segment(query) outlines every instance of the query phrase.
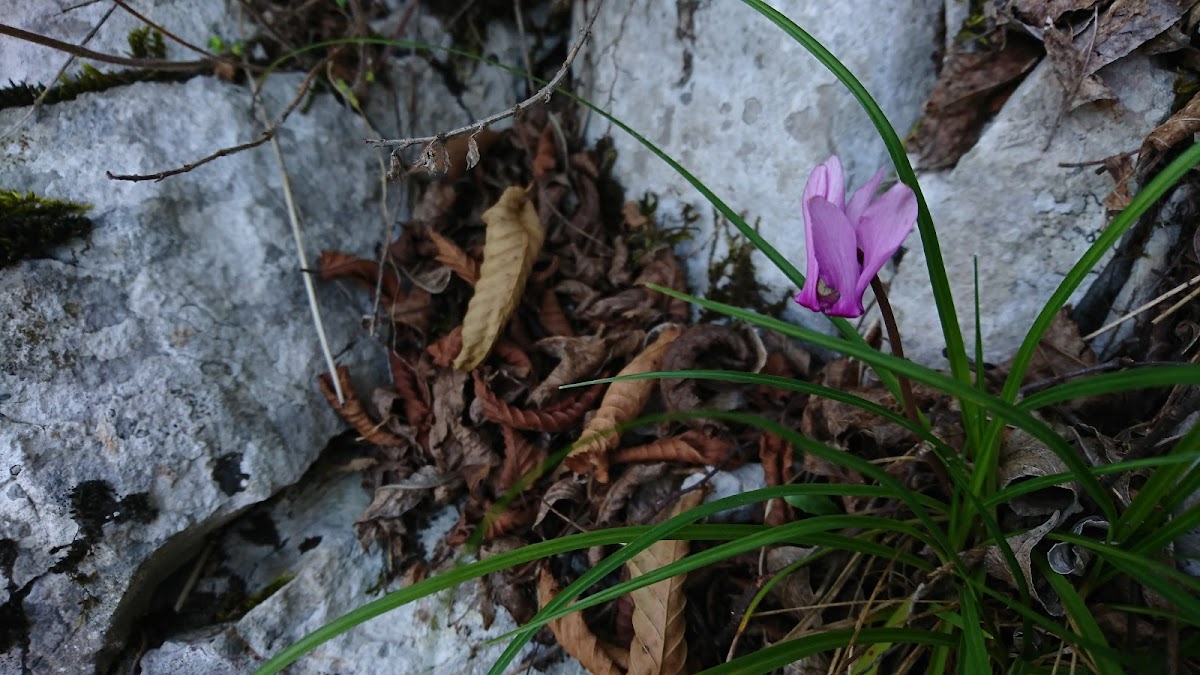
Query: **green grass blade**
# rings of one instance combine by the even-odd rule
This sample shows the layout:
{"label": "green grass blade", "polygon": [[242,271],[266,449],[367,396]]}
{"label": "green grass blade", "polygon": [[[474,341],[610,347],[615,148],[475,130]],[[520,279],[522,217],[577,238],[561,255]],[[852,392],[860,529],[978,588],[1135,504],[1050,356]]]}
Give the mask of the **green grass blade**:
{"label": "green grass blade", "polygon": [[[1050,569],[1044,558],[1034,557],[1039,573],[1047,580],[1058,596],[1068,617],[1076,626],[1081,636],[1095,643],[1103,645],[1109,652],[1111,650],[1104,635],[1084,601],[1075,588],[1066,578]],[[1123,675],[1124,670],[1115,663],[1102,656],[1090,654],[1090,659],[1099,675]]]}
{"label": "green grass blade", "polygon": [[[1150,468],[1155,469],[1167,466],[1190,465],[1200,460],[1200,452],[1190,452],[1161,457],[1140,458],[1097,467],[1090,467],[1089,472],[1094,476],[1099,477]],[[1052,487],[1074,480],[1074,473],[1064,472],[1023,480],[1013,484],[984,499],[983,506],[991,508],[1010,501],[1014,498]]]}
{"label": "green grass blade", "polygon": [[[1117,520],[1109,520],[1112,525],[1111,540],[1121,542],[1133,538],[1138,530],[1142,529],[1147,521],[1157,512],[1163,517],[1169,510],[1160,511],[1164,503],[1171,501],[1168,496],[1176,490],[1181,476],[1188,472],[1188,467],[1184,465],[1175,464],[1161,466],[1151,475],[1125,510]],[[1200,451],[1200,425],[1197,425],[1171,449],[1170,456],[1195,453]],[[1154,521],[1159,521],[1162,517],[1155,517]]]}
{"label": "green grass blade", "polygon": [[1150,366],[1124,371],[1099,374],[1057,385],[1028,396],[1017,404],[1021,409],[1032,410],[1062,402],[1090,396],[1097,396],[1125,391],[1184,385],[1200,385],[1200,365],[1183,364]]}
{"label": "green grass blade", "polygon": [[869,645],[883,643],[953,646],[957,641],[951,636],[931,631],[905,628],[864,628],[858,631],[850,629],[823,632],[776,644],[701,672],[705,675],[745,675],[767,673],[813,655],[846,647],[850,645]]}
{"label": "green grass blade", "polygon": [[1121,570],[1136,582],[1153,590],[1177,607],[1185,621],[1191,625],[1200,624],[1200,580],[1189,576],[1142,554],[1129,551],[1081,536],[1068,533],[1059,532],[1047,534],[1047,539],[1064,541],[1092,551],[1107,563]]}
{"label": "green grass blade", "polygon": [[[362,623],[405,604],[476,579],[487,574],[558,554],[598,546],[632,542],[651,529],[647,526],[632,526],[584,533],[532,544],[480,561],[463,565],[408,587],[387,594],[340,617],[305,636],[280,652],[263,664],[255,673],[261,675],[278,672],[312,649]],[[692,540],[730,540],[760,532],[767,528],[751,525],[690,525],[675,530],[669,538]]]}
{"label": "green grass blade", "polygon": [[[650,288],[662,293],[785,335],[810,342],[860,359],[869,363],[877,361],[880,367],[929,385],[985,408],[995,416],[1023,429],[1042,442],[1066,464],[1091,498],[1099,505],[1111,522],[1116,521],[1117,513],[1111,497],[1091,473],[1075,451],[1047,425],[1019,408],[996,397],[980,392],[970,383],[966,384],[909,361],[900,359],[779,320],[736,307],[699,298],[667,288],[650,284]],[[975,473],[979,473],[983,468],[976,466]],[[972,518],[964,518],[968,523]]]}
{"label": "green grass blade", "polygon": [[973,675],[977,673],[990,673],[989,655],[986,646],[979,598],[975,594],[971,588],[965,587],[960,590],[959,598],[963,622],[957,657],[958,672],[962,675]]}

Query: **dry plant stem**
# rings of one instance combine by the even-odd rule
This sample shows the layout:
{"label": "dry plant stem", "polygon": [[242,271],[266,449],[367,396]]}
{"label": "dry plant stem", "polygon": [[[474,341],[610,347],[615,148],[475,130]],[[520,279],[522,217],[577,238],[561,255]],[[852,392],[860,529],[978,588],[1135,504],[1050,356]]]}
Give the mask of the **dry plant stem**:
{"label": "dry plant stem", "polygon": [[1129,313],[1119,318],[1083,337],[1083,341],[1089,341],[1100,335],[1133,318],[1173,296],[1184,291],[1200,282],[1200,274],[1194,277],[1133,310]]}
{"label": "dry plant stem", "polygon": [[[302,271],[301,274],[305,287],[312,317],[322,351],[339,406],[344,405],[346,400],[338,376],[336,365],[328,341],[316,296],[313,275]],[[270,137],[271,145],[280,169],[281,182],[288,211],[291,228],[301,271],[309,269],[296,206],[290,180],[278,141],[272,132]],[[259,116],[265,117],[259,108]]]}
{"label": "dry plant stem", "polygon": [[86,48],[0,23],[0,35],[6,35],[68,53],[74,56],[110,64],[149,70],[198,71],[208,68],[221,61],[221,59],[209,59],[183,62],[157,59],[129,58],[97,52]]}
{"label": "dry plant stem", "polygon": [[368,142],[378,146],[395,146],[395,152],[420,144],[426,144],[426,153],[430,153],[434,145],[443,144],[447,139],[470,132],[478,133],[489,126],[510,117],[518,116],[538,102],[549,102],[553,92],[560,85],[574,60],[584,44],[590,36],[592,27],[603,5],[602,0],[596,3],[596,8],[569,51],[563,63],[552,79],[541,89],[532,96],[509,109],[457,129],[432,136],[397,139],[369,139]]}
{"label": "dry plant stem", "polygon": [[[60,80],[77,57],[70,55],[52,79],[51,84],[45,85],[43,89],[28,111],[15,123],[2,133],[0,133],[0,139],[5,138],[19,129],[32,116],[36,115],[43,105],[46,98],[53,88],[53,83]],[[81,47],[93,37],[116,9],[115,5],[109,7],[105,13],[89,31],[79,43]]]}
{"label": "dry plant stem", "polygon": [[110,172],[105,173],[109,179],[135,182],[152,180],[157,182],[171,176],[189,172],[198,167],[222,157],[232,155],[242,151],[254,148],[274,138],[279,127],[296,108],[309,90],[315,77],[327,60],[323,58],[307,75],[293,100],[262,134],[258,139],[234,146],[223,148],[197,161],[173,169],[151,174],[116,175]]}

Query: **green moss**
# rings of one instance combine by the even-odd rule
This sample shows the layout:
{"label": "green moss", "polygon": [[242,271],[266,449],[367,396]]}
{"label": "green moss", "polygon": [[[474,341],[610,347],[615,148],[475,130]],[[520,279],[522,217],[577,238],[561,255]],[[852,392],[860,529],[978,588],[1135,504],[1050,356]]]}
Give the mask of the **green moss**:
{"label": "green moss", "polygon": [[[778,315],[786,306],[792,293],[785,288],[774,303],[769,298],[777,292],[758,282],[753,256],[756,250],[753,244],[722,216],[714,210],[714,235],[709,253],[708,279],[709,285],[705,297],[711,300],[749,309],[770,316]],[[722,239],[726,242],[727,252],[723,259],[717,259],[717,244]],[[723,315],[704,310],[701,314],[701,321],[715,320]],[[759,226],[756,220],[754,227],[756,232]]]}
{"label": "green moss", "polygon": [[149,58],[164,59],[166,55],[166,49],[162,33],[147,26],[132,30],[127,38],[131,56],[135,58]]}
{"label": "green moss", "polygon": [[19,260],[43,257],[52,249],[70,240],[88,234],[93,226],[92,221],[83,214],[92,207],[88,205],[43,198],[32,193],[12,190],[0,190],[0,269]]}

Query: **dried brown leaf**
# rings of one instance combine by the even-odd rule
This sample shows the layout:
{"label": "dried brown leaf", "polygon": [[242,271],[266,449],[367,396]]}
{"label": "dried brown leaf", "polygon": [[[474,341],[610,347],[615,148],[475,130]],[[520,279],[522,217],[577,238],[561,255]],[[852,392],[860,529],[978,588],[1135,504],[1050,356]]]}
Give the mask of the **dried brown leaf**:
{"label": "dried brown leaf", "polygon": [[585,495],[585,484],[577,477],[573,475],[567,475],[551,485],[542,496],[537,516],[533,524],[535,526],[541,523],[554,505],[560,501],[567,501],[573,503],[580,503],[584,501]]}
{"label": "dried brown leaf", "polygon": [[[566,467],[578,474],[593,472],[598,482],[604,483],[608,481],[608,452],[619,443],[619,434],[615,431],[616,427],[637,417],[653,393],[654,380],[631,380],[610,384],[599,408],[585,428],[581,436],[582,444],[573,449],[563,461]],[[617,376],[623,376],[650,372],[660,369],[669,347],[683,332],[678,326],[668,326],[661,330],[655,341],[630,362]]]}
{"label": "dried brown leaf", "polygon": [[429,173],[444,177],[447,182],[454,182],[478,162],[480,156],[500,137],[500,133],[487,129],[482,129],[471,134],[462,134],[449,139],[440,145],[436,142],[429,145],[417,161],[411,173]]}
{"label": "dried brown leaf", "polygon": [[[662,370],[709,369],[732,370],[755,373],[765,360],[765,352],[760,352],[761,342],[729,327],[710,324],[700,324],[689,328],[671,344],[662,363]],[[659,382],[668,410],[675,411],[737,407],[732,400],[721,403],[713,403],[714,394],[737,391],[738,385],[728,385],[692,379],[668,379]]]}
{"label": "dried brown leaf", "polygon": [[553,289],[545,289],[543,293],[538,315],[538,319],[542,326],[551,336],[574,337],[575,333]]}
{"label": "dried brown leaf", "polygon": [[[1054,512],[1045,523],[1026,532],[1006,538],[1020,568],[1019,573],[1023,576],[1032,596],[1039,601],[1051,616],[1062,616],[1064,612],[1060,600],[1045,580],[1035,577],[1033,573],[1031,557],[1032,552],[1045,536],[1058,525],[1061,519],[1060,514]],[[984,568],[989,575],[1006,583],[1014,589],[1018,587],[1014,570],[1010,568],[999,546],[993,545],[985,550],[983,561]]]}
{"label": "dried brown leaf", "polygon": [[557,393],[560,386],[594,377],[600,368],[611,359],[623,358],[637,348],[644,336],[643,331],[635,330],[602,337],[598,336],[568,337],[551,337],[540,340],[537,344],[541,350],[558,358],[559,362],[543,382],[532,391],[529,397],[530,402],[539,407],[543,405]]}
{"label": "dried brown leaf", "polygon": [[548,123],[539,135],[535,155],[532,162],[534,176],[540,181],[545,180],[548,175],[556,169],[557,165],[556,149],[553,126]]}
{"label": "dried brown leaf", "polygon": [[[1011,429],[1004,441],[996,474],[997,485],[1002,489],[1026,480],[1070,471],[1064,461],[1041,442],[1022,429]],[[1066,481],[1061,484],[1014,497],[1006,503],[1017,515],[1039,517],[1058,512],[1065,519],[1081,509],[1079,498],[1081,487],[1076,481]]]}
{"label": "dried brown leaf", "polygon": [[544,240],[544,231],[536,211],[525,190],[519,187],[509,187],[496,204],[482,214],[487,230],[479,279],[463,320],[463,347],[452,366],[461,371],[473,370],[485,359],[518,303],[527,279]]}
{"label": "dried brown leaf", "polygon": [[1034,41],[1015,38],[1006,41],[1003,48],[995,51],[952,51],[945,57],[939,77],[924,107],[923,116],[910,141],[922,168],[932,170],[946,169],[954,166],[962,155],[972,148],[980,136],[987,120],[995,113],[1014,87],[1040,59],[1041,51]]}
{"label": "dried brown leaf", "polygon": [[[686,672],[687,653],[685,608],[687,602],[683,587],[687,575],[678,575],[629,593],[634,605],[633,617],[634,639],[630,646],[629,675],[675,675]],[[637,553],[626,564],[632,579],[659,569],[684,557],[688,552],[688,542],[679,540],[662,540]],[[700,504],[704,496],[703,491],[694,491],[683,495],[675,505],[672,515],[677,515]]]}
{"label": "dried brown leaf", "polygon": [[644,485],[660,479],[669,472],[670,466],[665,463],[635,465],[623,471],[620,476],[612,483],[597,510],[597,523],[602,526],[610,524],[631,499],[637,490]]}
{"label": "dried brown leaf", "polygon": [[455,327],[451,332],[427,346],[426,350],[431,356],[435,364],[442,367],[449,367],[462,348],[462,325]]}
{"label": "dried brown leaf", "polygon": [[322,373],[319,378],[320,388],[333,409],[349,423],[362,438],[376,445],[404,447],[410,444],[407,440],[383,430],[381,423],[377,423],[369,417],[355,393],[350,381],[348,367],[340,366],[337,370],[338,379],[345,400],[343,404],[338,404],[336,392],[328,373]]}
{"label": "dried brown leaf", "polygon": [[538,410],[525,410],[514,407],[501,399],[489,388],[480,375],[474,372],[475,393],[481,404],[484,415],[490,421],[518,429],[530,431],[558,432],[567,430],[579,422],[583,415],[600,395],[602,385],[594,385],[576,396],[563,399],[545,408]]}
{"label": "dried brown leaf", "polygon": [[[775,434],[764,432],[760,435],[759,456],[764,472],[765,486],[774,487],[789,484],[794,476],[795,455],[793,446]],[[771,526],[781,525],[794,519],[794,509],[781,498],[773,500],[768,510],[764,524]]]}
{"label": "dried brown leaf", "polygon": [[612,464],[656,462],[670,462],[699,464],[713,466],[722,464],[733,448],[733,443],[727,438],[710,435],[701,430],[693,429],[676,436],[658,439],[649,443],[621,449],[615,452],[610,459]]}
{"label": "dried brown leaf", "polygon": [[547,450],[542,447],[531,442],[520,432],[508,426],[502,426],[502,432],[505,443],[504,455],[499,474],[496,481],[497,491],[506,492],[540,469],[547,456]]}
{"label": "dried brown leaf", "polygon": [[480,270],[479,263],[454,242],[434,231],[430,230],[427,235],[437,249],[434,259],[444,265],[471,286],[475,286],[479,278]]}
{"label": "dried brown leaf", "polygon": [[[377,261],[364,259],[337,251],[325,250],[321,254],[317,264],[318,273],[321,280],[344,279],[352,282],[370,292],[374,293],[377,286],[379,266]],[[381,292],[386,299],[403,299],[405,294],[399,284],[399,280],[394,271],[383,275]]]}
{"label": "dried brown leaf", "polygon": [[1088,9],[1097,4],[1098,0],[1014,0],[1010,6],[1010,10],[1017,14],[1022,21],[1034,27],[1040,27],[1048,20],[1055,22],[1065,13],[1079,10]]}
{"label": "dried brown leaf", "polygon": [[[558,643],[570,655],[576,659],[593,675],[622,675],[622,671],[608,654],[612,646],[607,646],[591,632],[580,612],[575,612],[548,623]],[[550,571],[542,565],[538,588],[539,605],[544,608],[559,592],[559,588]]]}

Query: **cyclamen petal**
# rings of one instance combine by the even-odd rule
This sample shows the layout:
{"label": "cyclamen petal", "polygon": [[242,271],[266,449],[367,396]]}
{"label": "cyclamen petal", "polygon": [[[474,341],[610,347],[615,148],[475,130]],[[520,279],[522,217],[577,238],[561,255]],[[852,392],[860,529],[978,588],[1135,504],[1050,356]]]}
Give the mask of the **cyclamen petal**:
{"label": "cyclamen petal", "polygon": [[811,173],[803,191],[802,206],[807,248],[808,275],[796,301],[807,308],[833,316],[853,318],[863,314],[862,296],[872,280],[886,262],[897,250],[914,226],[918,210],[915,195],[909,186],[897,184],[881,195],[875,196],[885,171],[881,169],[846,202],[844,173],[839,158],[832,156]]}

